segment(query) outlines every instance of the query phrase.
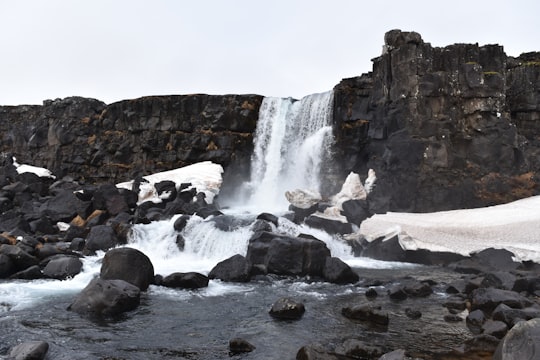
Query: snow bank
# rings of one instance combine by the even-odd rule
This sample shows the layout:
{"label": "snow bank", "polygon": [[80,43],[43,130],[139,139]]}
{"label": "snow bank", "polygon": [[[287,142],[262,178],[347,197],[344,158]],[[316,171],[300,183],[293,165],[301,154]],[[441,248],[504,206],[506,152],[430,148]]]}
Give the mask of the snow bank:
{"label": "snow bank", "polygon": [[[213,163],[209,161],[205,161],[180,168],[149,175],[142,177],[149,183],[141,183],[139,195],[139,203],[146,201],[161,202],[162,200],[157,193],[154,184],[165,180],[169,180],[175,182],[177,190],[182,183],[190,183],[193,185],[189,188],[196,188],[197,192],[205,192],[207,203],[212,203],[214,198],[219,192],[222,182],[222,177],[223,169],[221,165]],[[115,185],[119,188],[132,189],[134,180]]]}
{"label": "snow bank", "polygon": [[402,248],[410,250],[425,249],[433,251],[448,251],[468,255],[472,252],[490,248],[503,248],[513,252],[518,260],[531,260],[540,263],[540,195],[506,204],[482,208],[418,214],[414,213],[397,213],[391,212],[381,215],[375,215],[361,223],[360,232],[369,242],[384,235],[388,237],[398,234]]}
{"label": "snow bank", "polygon": [[38,167],[30,165],[24,164],[18,164],[15,157],[13,157],[13,164],[16,168],[16,171],[20,174],[30,172],[28,173],[33,173],[40,177],[48,177],[54,179],[56,178],[52,173],[51,171],[45,168]]}

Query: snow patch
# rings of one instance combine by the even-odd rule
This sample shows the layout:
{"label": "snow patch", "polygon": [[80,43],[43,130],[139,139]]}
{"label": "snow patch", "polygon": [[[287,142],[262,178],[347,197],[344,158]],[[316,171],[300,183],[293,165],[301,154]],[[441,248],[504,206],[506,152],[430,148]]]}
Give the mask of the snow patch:
{"label": "snow patch", "polygon": [[[184,183],[189,183],[193,184],[188,189],[194,188],[199,192],[203,192],[206,196],[205,200],[209,203],[213,202],[214,198],[219,192],[222,182],[222,177],[223,169],[221,165],[213,163],[210,161],[205,161],[180,168],[148,175],[142,178],[148,182],[141,182],[140,187],[138,204],[147,201],[158,203],[171,194],[165,193],[160,196],[157,193],[154,184],[162,181],[169,180],[175,182],[177,189]],[[115,185],[119,188],[123,188],[131,190],[133,186],[134,180],[117,184]]]}
{"label": "snow patch", "polygon": [[407,250],[426,249],[432,251],[448,251],[468,256],[472,252],[480,251],[487,248],[504,248],[514,253],[518,261],[528,260],[540,262],[540,239],[538,235],[540,231],[540,196],[535,196],[506,204],[482,208],[446,211],[430,213],[407,213],[389,212],[385,214],[375,215],[363,222],[360,227],[360,234],[370,241],[380,237],[390,237],[397,234],[402,247]]}
{"label": "snow patch", "polygon": [[16,170],[19,174],[26,173],[33,173],[40,177],[46,177],[54,179],[56,178],[52,173],[51,171],[45,168],[39,167],[34,166],[26,164],[18,164],[15,157],[13,157],[13,164],[16,168]]}

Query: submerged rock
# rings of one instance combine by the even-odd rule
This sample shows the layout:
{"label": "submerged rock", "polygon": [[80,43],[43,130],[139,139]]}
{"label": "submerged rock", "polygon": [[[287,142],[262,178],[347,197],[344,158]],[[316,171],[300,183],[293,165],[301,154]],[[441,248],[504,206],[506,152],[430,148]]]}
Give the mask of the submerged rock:
{"label": "submerged rock", "polygon": [[303,303],[297,302],[289,298],[281,298],[274,303],[270,309],[269,313],[273,318],[285,320],[296,320],[300,319],[303,315],[305,311],[305,307]]}

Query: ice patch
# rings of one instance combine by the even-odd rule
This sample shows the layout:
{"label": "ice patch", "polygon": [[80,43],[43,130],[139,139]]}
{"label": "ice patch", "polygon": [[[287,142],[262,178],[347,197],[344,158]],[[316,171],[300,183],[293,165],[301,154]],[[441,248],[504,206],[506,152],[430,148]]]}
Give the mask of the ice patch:
{"label": "ice patch", "polygon": [[[162,193],[161,199],[157,192],[153,184],[168,180],[173,181],[178,189],[182,183],[190,183],[193,185],[188,189],[195,188],[199,192],[203,192],[206,196],[205,200],[209,203],[212,203],[214,198],[219,192],[222,182],[222,177],[223,169],[221,165],[213,163],[209,161],[205,161],[180,168],[148,175],[142,178],[149,182],[142,182],[140,186],[139,199],[138,204],[147,201],[151,201],[158,203],[165,199],[167,195]],[[132,189],[134,181],[130,181],[121,183],[115,185],[119,188]]]}
{"label": "ice patch", "polygon": [[426,249],[432,251],[449,251],[467,256],[472,252],[480,251],[487,248],[503,248],[513,252],[520,261],[528,260],[540,262],[540,239],[538,235],[540,231],[540,196],[536,196],[506,204],[482,208],[446,211],[430,213],[402,213],[392,212],[373,216],[361,223],[360,234],[370,241],[382,236],[389,237],[395,234],[399,236],[401,246],[407,250]]}

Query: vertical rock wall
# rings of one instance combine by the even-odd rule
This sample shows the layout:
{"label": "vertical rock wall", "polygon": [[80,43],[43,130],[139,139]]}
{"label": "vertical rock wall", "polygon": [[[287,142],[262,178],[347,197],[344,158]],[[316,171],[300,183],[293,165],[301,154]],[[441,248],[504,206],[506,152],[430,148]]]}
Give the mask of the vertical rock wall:
{"label": "vertical rock wall", "polygon": [[182,96],[157,96],[123,101],[107,105],[97,100],[76,97],[44,102],[44,106],[0,106],[0,150],[4,157],[14,153],[18,161],[48,168],[60,176],[68,175],[87,182],[122,181],[133,177],[171,169],[201,161],[211,160],[226,166],[236,163],[249,163],[252,146],[252,135],[255,129],[262,97],[257,95],[234,95],[214,96],[197,94]]}
{"label": "vertical rock wall", "polygon": [[508,58],[500,45],[457,44],[437,49],[423,41],[418,33],[395,30],[386,33],[383,55],[374,59],[373,72],[357,78],[343,80],[335,89],[335,129],[344,169],[366,174],[368,168],[374,168],[378,175],[378,181],[371,205],[373,211],[430,211],[496,204],[538,194],[536,175],[539,169],[538,146],[540,105],[539,84],[540,54],[534,53],[518,59]]}

